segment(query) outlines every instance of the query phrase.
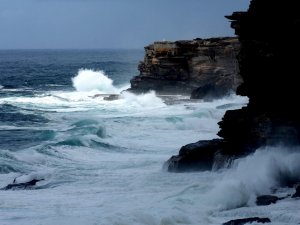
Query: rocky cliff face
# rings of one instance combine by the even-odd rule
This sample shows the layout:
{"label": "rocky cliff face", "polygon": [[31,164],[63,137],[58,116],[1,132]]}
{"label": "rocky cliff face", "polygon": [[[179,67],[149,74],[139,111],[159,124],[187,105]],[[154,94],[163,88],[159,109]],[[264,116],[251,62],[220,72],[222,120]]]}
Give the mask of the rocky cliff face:
{"label": "rocky cliff face", "polygon": [[[193,152],[198,152],[196,157],[193,156],[197,154],[189,154],[185,151],[181,151],[178,156],[174,156],[167,162],[170,171],[181,171],[182,162],[185,162],[190,159],[194,160],[192,170],[202,170],[207,155],[210,155],[210,159],[214,160],[216,155],[239,156],[253,152],[260,146],[281,144],[288,145],[300,145],[300,112],[298,96],[298,70],[299,57],[297,54],[300,49],[300,17],[298,4],[294,1],[287,2],[267,0],[263,1],[259,0],[252,0],[248,12],[238,12],[226,17],[232,21],[231,25],[234,29],[239,38],[241,45],[240,51],[238,57],[240,72],[244,82],[237,90],[238,94],[249,96],[249,102],[248,106],[238,110],[227,111],[223,119],[219,124],[221,129],[218,135],[222,138],[218,140],[199,142],[193,148]],[[207,161],[205,169],[211,169],[213,163],[207,164]],[[183,149],[192,148],[191,144],[183,147]]]}
{"label": "rocky cliff face", "polygon": [[293,1],[286,2],[266,0],[267,1],[252,0],[248,12],[238,12],[226,17],[232,21],[232,26],[239,37],[241,44],[241,49],[238,57],[240,69],[240,73],[245,82],[238,88],[238,94],[249,96],[249,103],[247,107],[243,109],[234,111],[228,111],[220,125],[221,130],[219,136],[231,142],[237,139],[243,144],[242,153],[247,146],[251,150],[263,145],[273,145],[278,143],[282,143],[286,145],[294,145],[300,143],[300,119],[299,121],[300,110],[298,106],[297,78],[299,57],[295,53],[300,50],[299,36],[300,26],[300,21],[299,6]]}
{"label": "rocky cliff face", "polygon": [[236,58],[239,47],[239,41],[235,38],[212,38],[210,39],[197,39],[190,41],[162,42],[155,42],[145,48],[145,56],[144,61],[139,64],[140,75],[135,77],[131,81],[131,86],[130,91],[138,93],[154,90],[160,94],[192,94],[192,98],[208,98],[219,97],[224,95],[231,91],[235,91],[237,87],[241,82],[241,78],[238,74],[238,66]]}

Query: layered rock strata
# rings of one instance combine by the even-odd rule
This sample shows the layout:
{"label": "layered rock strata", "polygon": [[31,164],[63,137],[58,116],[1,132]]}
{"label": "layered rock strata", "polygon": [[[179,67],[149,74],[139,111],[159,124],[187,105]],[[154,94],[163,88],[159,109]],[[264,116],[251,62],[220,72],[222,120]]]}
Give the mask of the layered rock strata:
{"label": "layered rock strata", "polygon": [[[169,165],[169,171],[181,171],[182,165],[187,169],[186,162],[190,159],[199,158],[198,162],[193,162],[190,167],[194,170],[212,169],[213,162],[209,163],[205,162],[205,168],[202,160],[207,160],[207,154],[214,161],[216,156],[222,154],[227,157],[237,157],[248,154],[256,150],[260,146],[281,144],[287,146],[299,145],[300,141],[300,110],[298,96],[298,85],[299,57],[297,53],[300,49],[300,23],[299,4],[294,1],[287,2],[267,0],[263,1],[257,0],[252,0],[248,12],[236,12],[226,18],[231,19],[231,24],[239,38],[241,45],[238,58],[240,73],[244,81],[237,89],[237,93],[249,97],[249,102],[248,106],[238,110],[228,110],[219,125],[221,129],[219,133],[220,139],[216,140],[198,142],[195,148],[191,149],[190,154],[185,153],[174,156],[166,163]],[[207,147],[203,148],[203,142]]]}
{"label": "layered rock strata", "polygon": [[161,42],[155,42],[145,48],[145,57],[143,62],[140,62],[139,67],[140,74],[131,80],[131,87],[129,91],[137,93],[146,92],[150,90],[154,90],[159,94],[183,94],[192,95],[192,98],[196,98],[209,99],[223,96],[232,91],[235,91],[237,87],[241,82],[241,78],[238,74],[238,67],[236,58],[239,47],[239,41],[235,38],[213,38],[209,39],[196,39],[191,41]]}

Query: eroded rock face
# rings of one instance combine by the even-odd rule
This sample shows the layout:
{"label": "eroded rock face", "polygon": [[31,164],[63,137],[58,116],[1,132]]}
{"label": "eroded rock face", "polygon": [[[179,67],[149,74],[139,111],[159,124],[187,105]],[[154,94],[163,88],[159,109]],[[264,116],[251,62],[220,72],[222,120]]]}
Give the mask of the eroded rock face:
{"label": "eroded rock face", "polygon": [[235,38],[212,38],[210,39],[197,39],[190,41],[162,42],[155,42],[145,48],[145,56],[144,61],[139,64],[140,75],[135,77],[131,81],[131,87],[129,91],[139,93],[154,90],[160,94],[185,94],[190,95],[193,91],[192,98],[196,98],[209,99],[226,95],[231,91],[235,91],[237,87],[241,82],[241,78],[238,74],[238,67],[236,58],[239,47],[239,41]]}
{"label": "eroded rock face", "polygon": [[238,57],[240,72],[244,82],[237,88],[237,93],[249,97],[249,104],[244,108],[237,110],[231,110],[227,111],[219,125],[221,129],[218,134],[223,142],[222,147],[219,151],[223,154],[235,157],[246,155],[253,152],[259,147],[267,145],[275,145],[294,146],[300,144],[300,113],[298,87],[298,71],[299,57],[296,53],[300,51],[300,16],[299,12],[300,8],[298,3],[294,1],[287,2],[268,0],[263,1],[257,0],[252,0],[248,12],[238,12],[226,17],[232,21],[231,24],[239,38],[240,45],[240,51]]}

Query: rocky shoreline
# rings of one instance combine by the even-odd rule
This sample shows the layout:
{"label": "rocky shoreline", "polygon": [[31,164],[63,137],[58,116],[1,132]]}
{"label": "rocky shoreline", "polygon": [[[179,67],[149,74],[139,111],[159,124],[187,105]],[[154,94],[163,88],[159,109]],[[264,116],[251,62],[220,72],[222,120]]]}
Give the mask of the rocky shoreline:
{"label": "rocky shoreline", "polygon": [[190,96],[194,99],[210,100],[214,98],[222,97],[228,93],[235,92],[237,87],[241,84],[242,80],[239,74],[238,66],[236,58],[240,45],[237,38],[226,37],[224,38],[196,39],[189,41],[181,41],[171,42],[165,41],[161,42],[157,42],[145,47],[145,54],[144,61],[140,62],[139,67],[140,74],[131,80],[131,87],[128,91],[135,93],[144,93],[153,90],[160,95],[181,94]]}
{"label": "rocky shoreline", "polygon": [[[273,146],[278,145],[291,146],[300,145],[300,110],[297,104],[298,100],[297,87],[298,83],[296,76],[298,57],[291,56],[300,49],[299,39],[300,19],[296,4],[283,4],[279,2],[252,0],[248,12],[237,12],[225,17],[231,20],[231,24],[239,38],[241,45],[238,58],[240,73],[244,81],[237,89],[238,94],[249,97],[249,104],[241,109],[227,111],[219,124],[220,128],[218,135],[220,139],[202,141],[182,147],[178,155],[171,158],[166,163],[169,171],[178,172],[197,170],[211,170],[214,163],[221,155],[225,159],[244,156],[253,152],[261,146]],[[288,13],[283,15],[282,11]]]}
{"label": "rocky shoreline", "polygon": [[[265,146],[275,146],[294,147],[300,145],[300,109],[298,105],[297,83],[298,57],[294,53],[300,51],[300,19],[299,8],[295,2],[284,3],[280,1],[265,0],[267,1],[252,0],[247,12],[237,12],[225,17],[231,21],[231,27],[234,28],[241,44],[238,56],[239,67],[243,82],[237,89],[237,94],[249,97],[249,102],[247,106],[237,110],[228,110],[219,124],[220,130],[218,134],[219,139],[205,140],[183,146],[180,150],[178,155],[172,156],[164,165],[169,172],[184,172],[210,170],[223,168],[234,159],[248,155]],[[267,195],[257,196],[256,206],[267,206],[285,198],[292,199],[299,199],[300,185],[300,176],[291,176],[287,177],[279,172],[278,177],[280,177],[277,187],[287,187],[296,189],[294,194],[281,197],[274,195]],[[259,223],[271,223],[269,218],[254,217],[230,220],[223,225],[240,225],[254,222]],[[296,152],[300,148],[293,148]],[[288,171],[292,173],[296,171]]]}

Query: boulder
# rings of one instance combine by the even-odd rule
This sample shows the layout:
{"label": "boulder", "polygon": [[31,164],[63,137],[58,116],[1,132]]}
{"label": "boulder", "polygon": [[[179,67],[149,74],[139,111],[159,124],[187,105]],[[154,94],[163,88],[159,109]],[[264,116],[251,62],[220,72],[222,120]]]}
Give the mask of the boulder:
{"label": "boulder", "polygon": [[282,199],[277,197],[278,196],[268,195],[261,195],[263,196],[258,196],[256,200],[256,205],[263,206],[273,204],[275,204],[278,200]]}
{"label": "boulder", "polygon": [[109,101],[112,101],[120,99],[120,95],[116,94],[112,94],[108,96],[106,96],[102,99],[104,100]]}
{"label": "boulder", "polygon": [[201,141],[183,146],[180,150],[178,156],[173,156],[165,163],[164,167],[170,172],[179,172],[196,171],[211,170],[213,166],[215,158],[218,152],[222,147],[223,141],[219,139],[216,139],[208,141]]}
{"label": "boulder", "polygon": [[263,218],[255,217],[251,217],[253,218],[249,218],[239,219],[231,220],[225,223],[222,224],[225,225],[244,225],[244,224],[256,222],[257,223],[269,223],[272,221],[268,218]]}
{"label": "boulder", "polygon": [[0,189],[1,190],[18,190],[31,189],[35,186],[37,182],[44,180],[45,179],[34,179],[32,180],[27,182],[21,183],[15,183],[15,180],[14,183],[10,184],[9,184],[6,186]]}

